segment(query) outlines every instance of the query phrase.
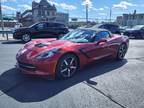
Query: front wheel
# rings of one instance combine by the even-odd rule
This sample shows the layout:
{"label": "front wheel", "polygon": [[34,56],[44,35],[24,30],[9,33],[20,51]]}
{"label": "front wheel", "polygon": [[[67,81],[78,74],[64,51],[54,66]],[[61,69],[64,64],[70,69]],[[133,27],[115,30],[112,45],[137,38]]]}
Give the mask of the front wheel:
{"label": "front wheel", "polygon": [[67,54],[63,56],[63,58],[62,56],[58,62],[56,70],[56,78],[61,79],[69,78],[73,76],[79,68],[78,58],[74,55],[72,54]]}
{"label": "front wheel", "polygon": [[64,35],[65,34],[60,34],[58,37],[58,39],[62,38]]}
{"label": "front wheel", "polygon": [[23,36],[22,34],[22,39],[21,40],[25,43],[29,42],[30,40],[31,42],[31,36],[28,34],[24,34]]}
{"label": "front wheel", "polygon": [[123,43],[123,44],[120,45],[117,53],[117,60],[121,60],[124,59],[125,55],[127,51],[127,45]]}

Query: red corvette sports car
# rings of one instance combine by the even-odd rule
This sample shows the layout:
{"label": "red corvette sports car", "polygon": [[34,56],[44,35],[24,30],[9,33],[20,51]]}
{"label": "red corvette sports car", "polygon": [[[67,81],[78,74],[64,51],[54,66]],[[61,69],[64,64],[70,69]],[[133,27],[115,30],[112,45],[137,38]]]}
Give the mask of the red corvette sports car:
{"label": "red corvette sports car", "polygon": [[42,76],[50,76],[55,78],[55,77],[63,79],[64,78],[68,78],[74,75],[77,70],[90,63],[95,60],[101,59],[105,57],[110,57],[118,60],[122,60],[124,57],[127,51],[129,44],[129,38],[125,36],[112,34],[108,31],[103,29],[86,28],[84,29],[78,29],[70,32],[63,37],[57,40],[55,39],[42,39],[34,40],[28,43],[23,47],[25,48],[20,49],[16,56],[17,61],[17,65],[16,66],[25,74],[35,75]]}

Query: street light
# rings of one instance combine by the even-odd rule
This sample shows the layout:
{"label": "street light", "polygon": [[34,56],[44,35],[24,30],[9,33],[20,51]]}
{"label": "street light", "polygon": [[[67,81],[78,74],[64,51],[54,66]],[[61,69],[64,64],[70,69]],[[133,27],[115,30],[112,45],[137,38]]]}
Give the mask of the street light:
{"label": "street light", "polygon": [[[4,25],[2,12],[2,1],[0,0],[0,15],[1,23],[2,31],[4,31]],[[2,34],[4,38],[4,34],[2,32]]]}
{"label": "street light", "polygon": [[88,10],[89,6],[90,5],[86,4],[86,23],[88,26]]}
{"label": "street light", "polygon": [[89,18],[89,12],[88,14],[89,9],[89,5],[92,5],[91,0],[83,0],[82,6],[83,5],[85,5],[86,9],[86,24],[88,24],[88,18],[89,20],[88,16]]}
{"label": "street light", "polygon": [[110,24],[111,22],[112,18],[111,20],[112,14],[112,9],[110,7]]}

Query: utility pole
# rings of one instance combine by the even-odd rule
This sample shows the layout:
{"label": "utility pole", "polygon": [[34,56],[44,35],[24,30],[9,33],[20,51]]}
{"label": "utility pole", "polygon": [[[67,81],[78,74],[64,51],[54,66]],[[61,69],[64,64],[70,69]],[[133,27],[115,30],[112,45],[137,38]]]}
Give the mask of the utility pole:
{"label": "utility pole", "polygon": [[[2,1],[0,0],[0,15],[1,23],[2,31],[4,31],[4,25],[2,12]],[[2,33],[3,38],[4,36],[4,34]]]}
{"label": "utility pole", "polygon": [[86,2],[86,23],[88,26],[88,10],[89,6]]}
{"label": "utility pole", "polygon": [[111,21],[112,13],[112,9],[110,9],[110,23]]}

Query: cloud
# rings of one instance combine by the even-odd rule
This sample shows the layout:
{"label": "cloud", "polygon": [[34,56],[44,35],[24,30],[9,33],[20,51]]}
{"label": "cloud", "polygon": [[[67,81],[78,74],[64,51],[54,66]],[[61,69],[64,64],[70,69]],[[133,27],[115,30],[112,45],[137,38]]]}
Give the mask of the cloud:
{"label": "cloud", "polygon": [[104,16],[108,15],[105,13],[98,13],[98,15]]}
{"label": "cloud", "polygon": [[93,2],[90,0],[84,0],[81,5],[86,6],[84,5],[88,5],[89,10],[95,8],[93,6]]}
{"label": "cloud", "polygon": [[118,4],[113,4],[113,8],[124,9],[128,9],[128,7],[133,7],[138,5],[125,1],[122,1]]}
{"label": "cloud", "polygon": [[13,2],[16,2],[16,0],[1,0],[1,2],[11,2],[9,1]]}
{"label": "cloud", "polygon": [[73,5],[69,5],[65,3],[61,3],[60,6],[62,8],[66,10],[73,10],[77,9],[77,7]]}
{"label": "cloud", "polygon": [[55,6],[59,6],[59,3],[52,1],[47,1],[51,4],[54,4]]}
{"label": "cloud", "polygon": [[56,6],[61,8],[65,10],[73,10],[77,9],[77,7],[71,4],[62,3],[58,3],[53,1],[47,1],[50,3],[55,5]]}
{"label": "cloud", "polygon": [[91,0],[84,0],[82,3],[82,5],[87,5],[92,6],[93,4]]}
{"label": "cloud", "polygon": [[26,4],[22,4],[24,5],[18,5],[18,7],[25,9],[31,9],[31,6]]}
{"label": "cloud", "polygon": [[109,7],[108,6],[104,6],[104,9],[109,9]]}
{"label": "cloud", "polygon": [[5,10],[17,11],[16,10],[16,9],[12,7],[4,5],[2,5],[2,9]]}
{"label": "cloud", "polygon": [[[73,10],[77,9],[77,7],[71,4],[62,3],[58,3],[51,0],[48,0],[49,3],[53,5],[54,4],[56,6],[61,8],[65,10]],[[40,2],[40,0],[35,0],[36,2]]]}
{"label": "cloud", "polygon": [[104,11],[105,9],[109,9],[107,8],[109,7],[105,6],[102,8],[96,8],[93,6],[93,2],[90,0],[84,0],[81,5],[85,5],[83,6],[88,5],[89,11],[92,11],[90,10],[95,11]]}
{"label": "cloud", "polygon": [[91,8],[96,11],[103,11],[105,9],[103,8],[93,8],[95,7]]}

